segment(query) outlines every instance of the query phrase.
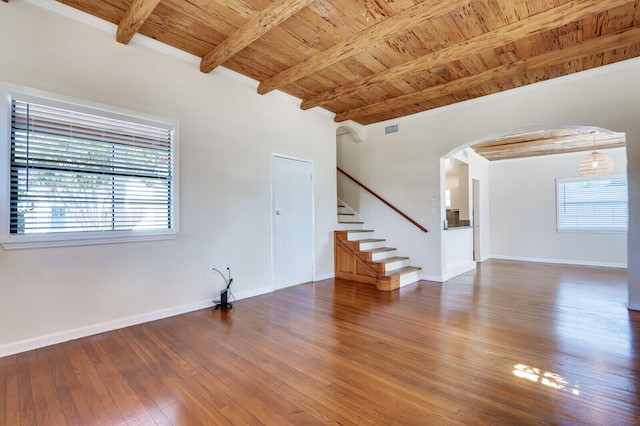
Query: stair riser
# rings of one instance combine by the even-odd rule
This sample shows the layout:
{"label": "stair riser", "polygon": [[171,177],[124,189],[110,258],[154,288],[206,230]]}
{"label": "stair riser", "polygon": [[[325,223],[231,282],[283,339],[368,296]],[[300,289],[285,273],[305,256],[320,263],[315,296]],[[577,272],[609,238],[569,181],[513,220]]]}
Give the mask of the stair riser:
{"label": "stair riser", "polygon": [[338,214],[338,221],[341,222],[356,222],[357,220],[355,216],[354,215],[342,214]]}
{"label": "stair riser", "polygon": [[420,280],[420,272],[418,271],[413,271],[415,272],[405,273],[407,274],[402,274],[400,278],[400,287],[402,287],[406,285],[414,283]]}
{"label": "stair riser", "polygon": [[366,250],[372,250],[372,249],[384,247],[385,242],[384,241],[381,241],[377,242],[360,243],[359,247],[361,251]]}
{"label": "stair riser", "polygon": [[395,257],[397,255],[397,251],[395,250],[391,250],[389,251],[388,251],[377,253],[372,254],[372,261],[380,261],[391,257]]}
{"label": "stair riser", "polygon": [[406,266],[410,266],[410,263],[408,259],[404,259],[406,260],[402,260],[385,264],[385,270],[387,273],[396,269],[398,269]]}
{"label": "stair riser", "polygon": [[363,224],[361,223],[356,223],[342,222],[337,224],[337,230],[359,230],[363,229]]}
{"label": "stair riser", "polygon": [[353,233],[349,232],[347,238],[350,241],[358,241],[362,240],[371,239],[373,238],[373,233],[372,231],[370,232],[355,232]]}

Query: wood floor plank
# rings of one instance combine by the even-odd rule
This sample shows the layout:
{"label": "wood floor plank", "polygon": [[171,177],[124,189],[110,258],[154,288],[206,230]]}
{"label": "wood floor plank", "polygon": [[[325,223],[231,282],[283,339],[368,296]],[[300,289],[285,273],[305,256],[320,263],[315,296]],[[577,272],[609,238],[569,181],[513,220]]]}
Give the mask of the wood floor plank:
{"label": "wood floor plank", "polygon": [[52,425],[65,424],[65,419],[54,382],[46,353],[51,349],[45,348],[33,352],[34,356],[29,358],[29,368],[36,418],[36,423],[40,425]]}
{"label": "wood floor plank", "polygon": [[36,424],[36,418],[31,381],[29,370],[29,359],[35,357],[35,352],[32,351],[20,354],[16,357],[17,375],[18,390],[19,408],[20,422],[27,425]]}
{"label": "wood floor plank", "polygon": [[18,385],[18,380],[16,360],[17,356],[13,355],[2,359],[0,359],[0,364],[2,364],[3,368],[0,372],[4,377],[0,379],[0,383],[4,383],[3,402],[0,406],[0,420],[4,419],[4,424],[8,425],[13,424],[20,424],[20,411]]}
{"label": "wood floor plank", "polygon": [[229,312],[206,309],[43,349],[0,359],[0,424],[168,424],[362,425],[425,424],[451,425],[540,424],[640,424],[640,357],[640,313],[626,310],[626,270],[490,260],[479,265],[478,269],[444,283],[422,282],[391,292],[377,292],[373,286],[334,279],[283,289],[267,295],[237,301]]}
{"label": "wood floor plank", "polygon": [[61,406],[63,410],[67,424],[91,424],[96,422],[91,406],[92,402],[88,401],[78,381],[72,365],[73,360],[70,357],[73,352],[73,346],[77,345],[77,342],[69,342],[58,346],[59,350],[50,352],[49,361],[52,366],[52,374]]}
{"label": "wood floor plank", "polygon": [[110,397],[118,408],[121,416],[123,417],[126,424],[154,424],[153,417],[141,401],[145,396],[139,395],[132,389],[131,380],[131,372],[134,370],[130,367],[120,365],[120,354],[128,349],[117,336],[127,330],[118,330],[109,334],[107,338],[97,340],[93,346],[101,362],[96,366],[96,370],[101,382],[105,384],[106,388]]}

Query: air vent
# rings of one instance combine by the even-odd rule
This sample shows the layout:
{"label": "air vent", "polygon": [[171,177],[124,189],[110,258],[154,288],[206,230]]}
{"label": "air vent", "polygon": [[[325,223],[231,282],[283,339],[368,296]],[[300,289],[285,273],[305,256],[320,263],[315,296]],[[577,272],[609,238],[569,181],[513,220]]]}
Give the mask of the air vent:
{"label": "air vent", "polygon": [[396,133],[399,131],[398,125],[396,124],[394,125],[393,125],[385,127],[385,134],[389,134]]}

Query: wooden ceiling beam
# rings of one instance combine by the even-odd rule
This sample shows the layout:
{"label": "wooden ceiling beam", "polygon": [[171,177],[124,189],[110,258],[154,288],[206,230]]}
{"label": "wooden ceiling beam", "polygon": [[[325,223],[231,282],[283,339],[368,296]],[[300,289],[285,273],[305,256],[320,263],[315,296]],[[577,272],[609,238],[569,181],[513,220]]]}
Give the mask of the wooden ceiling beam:
{"label": "wooden ceiling beam", "polygon": [[277,26],[304,8],[314,0],[277,0],[272,3],[265,9],[247,22],[210,52],[201,59],[200,70],[205,73],[208,73],[223,63],[268,32],[268,31]]}
{"label": "wooden ceiling beam", "polygon": [[525,37],[553,29],[566,24],[585,18],[594,14],[627,4],[634,0],[576,0],[556,7],[519,21],[504,26],[408,62],[339,87],[324,92],[306,99],[301,104],[301,108],[306,109],[323,105],[341,97],[347,97],[387,82],[405,78],[409,76],[437,66],[442,66],[468,56],[470,52],[477,53],[509,44]]}
{"label": "wooden ceiling beam", "polygon": [[418,103],[445,96],[458,92],[476,87],[491,81],[498,81],[503,79],[517,76],[534,69],[579,59],[606,51],[623,48],[640,42],[640,27],[636,26],[619,32],[585,41],[533,57],[519,60],[487,71],[434,86],[418,91],[339,113],[335,117],[335,121],[339,122],[368,116],[399,108],[414,103]]}
{"label": "wooden ceiling beam", "polygon": [[[542,138],[537,134],[526,134],[510,136],[472,146],[476,153],[491,161],[498,160],[511,159],[564,153],[593,151],[593,145],[594,135],[587,131],[570,131],[550,129],[542,133]],[[598,150],[622,147],[626,145],[625,137],[619,134],[607,134],[598,132],[595,137]]]}
{"label": "wooden ceiling beam", "polygon": [[258,88],[258,94],[264,94],[293,82],[356,54],[376,44],[395,36],[405,33],[414,27],[432,18],[449,13],[472,2],[473,0],[456,1],[426,0],[414,6],[362,31],[311,57],[261,82]]}
{"label": "wooden ceiling beam", "polygon": [[134,0],[118,25],[116,36],[117,41],[124,44],[128,44],[132,38],[153,11],[160,1],[161,0]]}

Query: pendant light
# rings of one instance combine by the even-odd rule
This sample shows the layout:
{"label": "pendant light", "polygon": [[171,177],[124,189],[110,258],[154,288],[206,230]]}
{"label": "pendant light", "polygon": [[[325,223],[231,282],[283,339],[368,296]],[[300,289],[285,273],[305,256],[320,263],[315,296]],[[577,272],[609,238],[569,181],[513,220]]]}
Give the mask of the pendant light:
{"label": "pendant light", "polygon": [[612,173],[614,169],[614,164],[612,159],[605,154],[600,153],[596,151],[596,141],[595,132],[592,131],[594,147],[594,151],[586,156],[579,164],[578,169],[580,176],[585,176],[604,175]]}

